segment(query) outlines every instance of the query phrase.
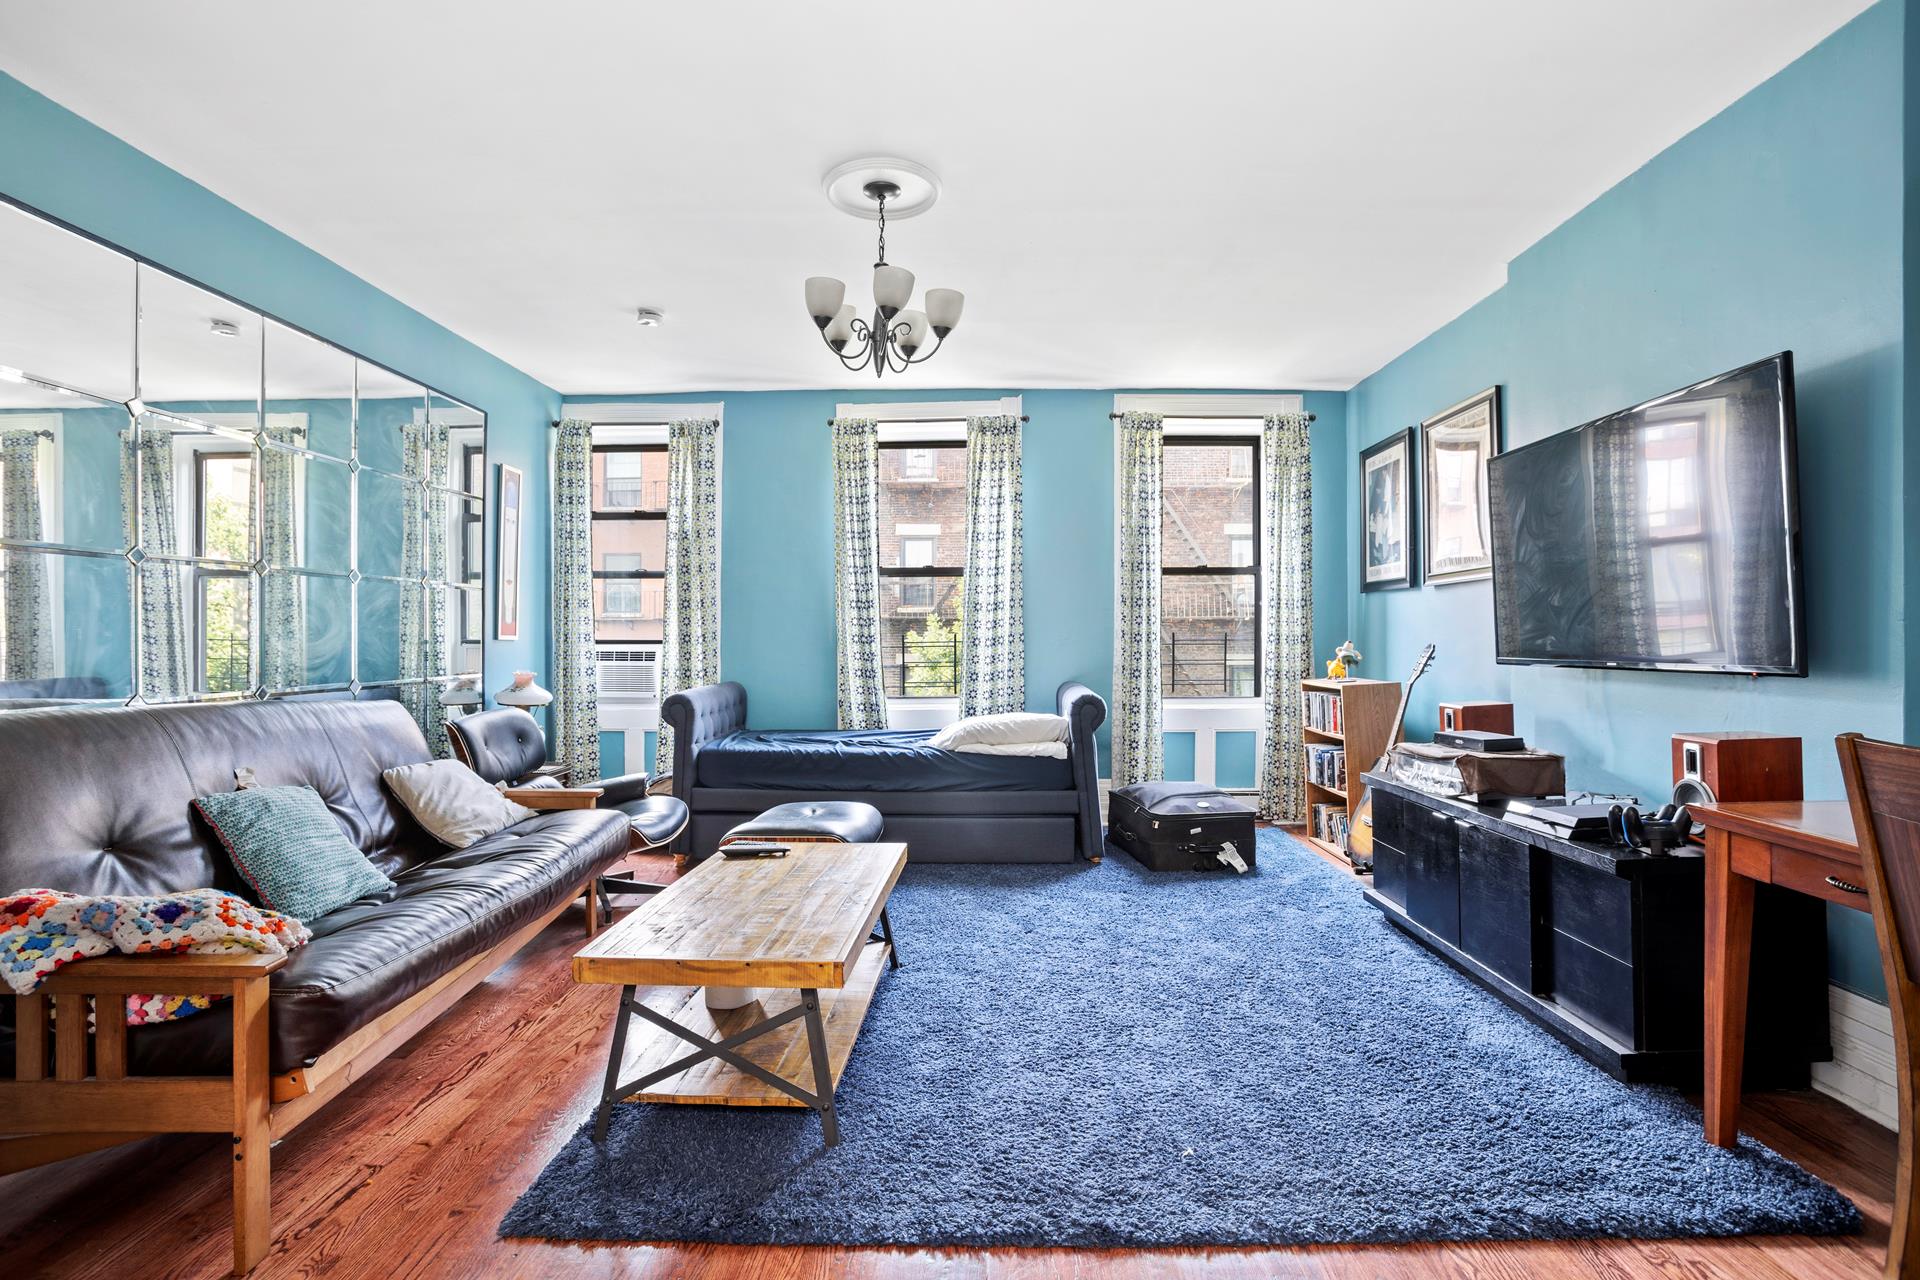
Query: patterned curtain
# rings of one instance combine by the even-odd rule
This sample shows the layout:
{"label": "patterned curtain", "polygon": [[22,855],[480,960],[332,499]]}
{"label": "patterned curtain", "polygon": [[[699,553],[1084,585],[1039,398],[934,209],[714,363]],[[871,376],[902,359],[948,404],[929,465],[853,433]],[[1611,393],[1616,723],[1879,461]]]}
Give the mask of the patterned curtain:
{"label": "patterned curtain", "polygon": [[[0,589],[0,607],[4,613],[4,677],[9,680],[36,680],[55,675],[46,557],[17,549],[6,551],[4,582]],[[39,444],[42,437],[38,430],[13,430],[0,432],[0,482],[0,508],[5,512],[0,534],[12,540],[39,541],[44,538],[39,469]]]}
{"label": "patterned curtain", "polygon": [[421,648],[422,674],[429,680],[422,692],[421,725],[435,759],[452,755],[446,729],[446,710],[439,697],[442,688],[437,679],[449,675],[448,615],[451,603],[445,584],[449,579],[447,546],[448,532],[448,493],[434,482],[448,475],[449,438],[447,425],[435,422],[425,427],[424,472],[428,485],[423,491],[423,567]]}
{"label": "patterned curtain", "polygon": [[870,419],[836,419],[831,427],[835,481],[835,541],[836,563],[838,722],[841,729],[885,728],[887,724],[878,615],[877,530],[878,453],[877,421]]}
{"label": "patterned curtain", "polygon": [[1113,686],[1114,699],[1111,775],[1115,787],[1160,779],[1163,772],[1161,702],[1161,632],[1162,416],[1153,413],[1127,412],[1120,421],[1117,444],[1119,571]]}
{"label": "patterned curtain", "polygon": [[[307,683],[306,625],[302,580],[288,567],[300,564],[298,487],[301,479],[301,454],[264,446],[260,451],[263,493],[259,545],[267,571],[261,585],[261,635],[268,639],[263,646],[261,678],[264,687],[271,690],[293,688]],[[300,446],[304,431],[290,426],[267,426],[264,437],[266,444]]]}
{"label": "patterned curtain", "polygon": [[959,709],[961,717],[1020,711],[1025,705],[1022,520],[1022,426],[1017,416],[970,417],[967,426],[966,562],[963,583],[963,645]]}
{"label": "patterned curtain", "polygon": [[553,757],[569,769],[573,783],[584,786],[599,778],[597,683],[591,550],[592,425],[583,419],[565,419],[557,427],[553,471],[552,593],[553,599],[552,639],[554,670],[552,675]]}
{"label": "patterned curtain", "polygon": [[180,555],[174,496],[175,449],[172,434],[164,429],[141,429],[126,453],[127,465],[136,474],[139,497],[138,527],[146,556],[139,573],[139,624],[140,694],[146,702],[186,698],[193,690],[184,594],[179,566],[152,558]]}
{"label": "patterned curtain", "polygon": [[[712,419],[674,421],[669,425],[665,581],[665,640],[660,682],[661,697],[720,680],[720,615],[718,499],[720,423]],[[658,727],[654,768],[659,774],[671,771],[672,730],[663,720]]]}
{"label": "patterned curtain", "polygon": [[1259,813],[1264,820],[1290,824],[1305,821],[1305,810],[1300,681],[1312,674],[1312,506],[1309,419],[1303,412],[1268,416],[1263,431],[1262,593],[1268,609],[1261,637],[1264,697],[1263,744],[1258,769]]}
{"label": "patterned curtain", "polygon": [[[418,682],[425,676],[425,610],[420,583],[426,568],[424,517],[424,486],[426,478],[426,423],[410,422],[401,424],[402,471],[405,479],[403,502],[409,507],[402,525],[400,574],[404,581],[401,586],[398,650],[398,671],[402,682]],[[399,696],[425,734],[428,724],[426,706],[432,693],[417,683],[404,683]],[[438,757],[438,748],[429,740],[429,749]]]}

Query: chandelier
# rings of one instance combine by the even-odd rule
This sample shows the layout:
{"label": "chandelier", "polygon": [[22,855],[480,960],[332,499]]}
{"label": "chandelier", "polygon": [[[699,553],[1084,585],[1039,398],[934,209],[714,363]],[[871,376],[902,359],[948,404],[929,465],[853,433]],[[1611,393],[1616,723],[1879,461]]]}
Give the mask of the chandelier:
{"label": "chandelier", "polygon": [[827,346],[848,370],[871,368],[877,378],[889,370],[899,372],[930,359],[959,321],[964,301],[963,293],[949,289],[927,289],[924,310],[909,308],[916,279],[911,271],[886,261],[886,203],[901,196],[901,185],[889,179],[875,179],[861,184],[860,191],[878,207],[878,251],[873,278],[874,309],[871,321],[859,317],[853,304],[844,302],[846,286],[839,278],[809,277],[805,283],[806,305]]}

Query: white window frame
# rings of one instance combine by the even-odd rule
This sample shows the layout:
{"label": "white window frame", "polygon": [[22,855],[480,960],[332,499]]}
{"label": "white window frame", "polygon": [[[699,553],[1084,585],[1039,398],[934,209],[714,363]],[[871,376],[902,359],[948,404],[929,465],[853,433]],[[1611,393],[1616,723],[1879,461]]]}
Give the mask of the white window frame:
{"label": "white window frame", "polygon": [[[595,444],[667,444],[670,423],[682,419],[714,419],[722,424],[716,447],[716,469],[724,479],[724,402],[705,403],[637,400],[575,401],[564,401],[561,416],[583,419],[592,424]],[[627,748],[625,756],[627,772],[652,771],[652,759],[644,757],[644,733],[658,731],[660,723],[660,702],[658,697],[650,699],[598,699],[598,730],[623,734]],[[716,521],[723,521],[724,483],[716,483]],[[720,553],[716,548],[716,572]]]}
{"label": "white window frame", "polygon": [[[1024,413],[1020,395],[991,400],[975,401],[904,401],[877,403],[843,402],[836,405],[836,417],[875,419],[880,440],[887,443],[912,442],[947,443],[964,442],[966,418],[1002,415],[1018,418]],[[958,696],[942,698],[887,698],[889,727],[911,729],[943,727],[959,718]]]}
{"label": "white window frame", "polygon": [[[1296,393],[1240,395],[1222,394],[1115,394],[1113,412],[1148,412],[1161,414],[1166,437],[1195,436],[1260,436],[1265,416],[1304,411],[1304,397]],[[1162,704],[1163,733],[1192,733],[1194,738],[1194,778],[1209,785],[1215,780],[1216,734],[1224,732],[1254,732],[1256,760],[1261,749],[1264,697],[1220,697],[1188,698],[1164,697]],[[1115,547],[1120,545],[1119,468],[1115,466]],[[1115,564],[1115,634],[1119,627],[1118,559]],[[1263,644],[1269,611],[1264,609],[1258,623]],[[1270,461],[1261,453],[1262,476],[1255,481],[1264,484],[1264,472]]]}

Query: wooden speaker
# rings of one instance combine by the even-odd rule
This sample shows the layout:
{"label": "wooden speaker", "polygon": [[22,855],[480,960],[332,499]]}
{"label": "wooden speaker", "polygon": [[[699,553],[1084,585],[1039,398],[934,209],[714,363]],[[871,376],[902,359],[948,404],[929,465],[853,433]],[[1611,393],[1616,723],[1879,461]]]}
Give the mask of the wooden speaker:
{"label": "wooden speaker", "polygon": [[1766,801],[1797,801],[1803,799],[1802,739],[1754,732],[1675,734],[1672,740],[1673,802],[1685,805]]}
{"label": "wooden speaker", "polygon": [[1438,706],[1440,730],[1445,731],[1473,730],[1512,735],[1514,731],[1513,705],[1509,702],[1483,701],[1443,702]]}

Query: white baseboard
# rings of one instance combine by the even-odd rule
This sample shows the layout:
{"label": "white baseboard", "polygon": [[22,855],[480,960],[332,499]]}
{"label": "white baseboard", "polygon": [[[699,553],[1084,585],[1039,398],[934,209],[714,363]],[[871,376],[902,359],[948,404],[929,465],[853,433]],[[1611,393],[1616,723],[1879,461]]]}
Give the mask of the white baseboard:
{"label": "white baseboard", "polygon": [[1837,1100],[1888,1128],[1897,1128],[1897,1074],[1890,1008],[1836,986],[1829,986],[1830,1030],[1834,1056],[1832,1062],[1812,1064],[1812,1088]]}

